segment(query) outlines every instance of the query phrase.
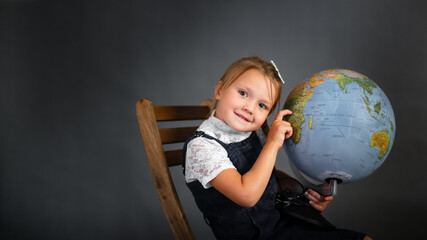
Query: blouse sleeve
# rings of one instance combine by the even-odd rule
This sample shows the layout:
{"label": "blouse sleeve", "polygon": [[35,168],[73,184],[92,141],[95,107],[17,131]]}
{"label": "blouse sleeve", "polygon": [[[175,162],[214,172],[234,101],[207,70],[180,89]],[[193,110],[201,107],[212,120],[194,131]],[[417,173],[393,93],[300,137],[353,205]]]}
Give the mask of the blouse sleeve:
{"label": "blouse sleeve", "polygon": [[209,182],[215,178],[221,172],[226,169],[235,168],[235,167],[232,163],[228,157],[227,151],[217,142],[213,140],[202,137],[199,137],[192,140],[188,143],[186,152],[185,177],[187,183],[197,180],[201,183],[204,188],[208,188],[212,186]]}

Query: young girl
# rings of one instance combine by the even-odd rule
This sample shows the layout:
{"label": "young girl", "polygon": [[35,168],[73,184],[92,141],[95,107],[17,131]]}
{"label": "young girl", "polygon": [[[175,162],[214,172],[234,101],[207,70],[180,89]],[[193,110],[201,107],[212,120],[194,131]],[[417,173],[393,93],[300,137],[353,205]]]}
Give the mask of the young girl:
{"label": "young girl", "polygon": [[[192,193],[199,208],[218,239],[364,239],[364,234],[342,229],[324,230],[298,222],[281,215],[275,206],[276,183],[275,178],[272,174],[278,151],[282,147],[284,140],[292,135],[292,128],[290,123],[282,120],[285,115],[293,114],[290,110],[283,110],[279,112],[272,123],[267,137],[263,134],[261,127],[277,104],[281,92],[282,80],[279,73],[274,64],[265,61],[258,57],[251,57],[238,60],[229,67],[214,89],[215,108],[210,118],[203,122],[194,135],[188,139],[184,146],[184,156],[183,165],[186,182]],[[312,206],[319,211],[323,211],[331,200],[332,196],[326,198],[311,190],[305,194]]]}

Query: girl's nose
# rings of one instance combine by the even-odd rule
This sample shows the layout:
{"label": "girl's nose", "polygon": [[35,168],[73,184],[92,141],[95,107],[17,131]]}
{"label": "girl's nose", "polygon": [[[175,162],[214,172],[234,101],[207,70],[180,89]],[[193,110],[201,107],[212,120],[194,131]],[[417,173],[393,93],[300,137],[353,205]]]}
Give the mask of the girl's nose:
{"label": "girl's nose", "polygon": [[254,105],[255,105],[253,101],[248,101],[250,100],[246,101],[244,106],[243,109],[249,113],[251,114],[253,113]]}

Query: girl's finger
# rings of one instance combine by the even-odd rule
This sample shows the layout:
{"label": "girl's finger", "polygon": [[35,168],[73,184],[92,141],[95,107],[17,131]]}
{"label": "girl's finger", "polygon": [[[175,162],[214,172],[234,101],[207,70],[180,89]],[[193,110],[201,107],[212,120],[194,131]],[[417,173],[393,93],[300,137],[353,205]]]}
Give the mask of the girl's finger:
{"label": "girl's finger", "polygon": [[289,109],[285,109],[280,111],[278,111],[280,112],[276,115],[275,120],[283,120],[283,118],[284,116],[292,114],[292,111],[288,110]]}

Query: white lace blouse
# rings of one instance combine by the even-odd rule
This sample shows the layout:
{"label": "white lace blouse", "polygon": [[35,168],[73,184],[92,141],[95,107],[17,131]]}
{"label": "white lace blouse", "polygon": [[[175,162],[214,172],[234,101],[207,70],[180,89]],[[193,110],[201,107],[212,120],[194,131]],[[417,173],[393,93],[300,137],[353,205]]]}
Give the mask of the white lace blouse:
{"label": "white lace blouse", "polygon": [[[228,157],[227,151],[216,141],[202,137],[196,137],[188,143],[186,154],[185,180],[188,183],[198,180],[202,184],[204,188],[209,188],[213,186],[209,182],[225,169],[235,168],[234,166]],[[251,132],[239,132],[230,127],[221,120],[213,116],[213,113],[212,116],[203,122],[198,129],[198,131],[202,131],[211,136],[218,139],[226,144],[242,141],[250,136]],[[266,138],[260,127],[256,132],[262,144],[265,143]]]}

